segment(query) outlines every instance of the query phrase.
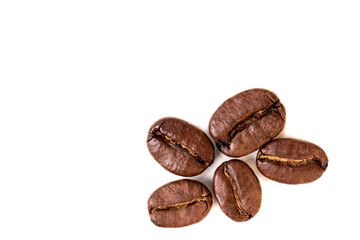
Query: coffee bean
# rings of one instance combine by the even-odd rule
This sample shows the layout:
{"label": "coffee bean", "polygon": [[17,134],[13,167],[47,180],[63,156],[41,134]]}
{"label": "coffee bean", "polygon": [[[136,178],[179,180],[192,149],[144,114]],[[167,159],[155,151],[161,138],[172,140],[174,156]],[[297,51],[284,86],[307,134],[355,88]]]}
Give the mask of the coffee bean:
{"label": "coffee bean", "polygon": [[327,168],[328,164],[328,159],[325,152],[318,146],[312,143],[301,140],[286,138],[281,138],[270,141],[258,150],[256,161],[257,167],[262,174],[268,178],[281,183],[294,184],[299,184],[312,182],[321,177],[321,176]]}
{"label": "coffee bean", "polygon": [[167,118],[163,118],[155,122],[150,128],[147,139],[147,145],[151,154],[160,165],[167,170],[175,174],[182,176],[194,176],[201,173],[213,163],[215,155],[214,154],[214,148],[212,142],[205,133],[189,123],[180,119],[169,117]]}
{"label": "coffee bean", "polygon": [[222,211],[231,219],[238,222],[247,221],[255,216],[260,209],[262,197],[262,190],[258,179],[251,168],[247,164],[240,160],[231,160],[221,164],[215,172],[213,182],[214,194]]}
{"label": "coffee bean", "polygon": [[284,106],[276,95],[272,92],[265,89],[250,89],[234,96],[224,102],[215,112],[212,116],[209,123],[209,128],[210,134],[215,141],[218,148],[221,152],[228,156],[234,157],[238,157],[246,155],[254,151],[279,134],[284,127],[286,115]]}
{"label": "coffee bean", "polygon": [[212,195],[208,188],[203,184],[197,181],[187,179],[183,179],[166,184],[152,193],[148,201],[148,211],[152,222],[159,227],[181,227],[190,225],[198,222],[205,218],[212,206]]}

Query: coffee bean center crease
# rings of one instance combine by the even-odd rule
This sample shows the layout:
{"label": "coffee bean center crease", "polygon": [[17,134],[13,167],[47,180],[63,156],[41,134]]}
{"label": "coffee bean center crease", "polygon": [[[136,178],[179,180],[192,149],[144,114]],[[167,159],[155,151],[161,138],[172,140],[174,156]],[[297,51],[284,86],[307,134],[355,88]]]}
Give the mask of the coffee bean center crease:
{"label": "coffee bean center crease", "polygon": [[268,96],[268,98],[273,104],[269,107],[266,109],[261,110],[251,115],[247,118],[233,127],[231,131],[230,131],[228,135],[229,136],[228,138],[224,140],[220,140],[216,141],[216,144],[219,149],[225,147],[229,148],[231,142],[236,135],[240,132],[241,132],[247,128],[252,124],[257,121],[263,118],[272,113],[276,113],[280,115],[281,119],[282,118],[281,114],[278,110],[282,105],[279,100],[279,99],[275,101],[271,100]]}
{"label": "coffee bean center crease", "polygon": [[326,168],[326,166],[322,166],[321,162],[320,161],[316,156],[312,156],[308,158],[300,159],[295,159],[283,157],[268,155],[266,155],[262,153],[257,159],[258,160],[267,160],[276,162],[281,163],[295,167],[299,166],[304,165],[311,161],[315,161],[317,163],[325,170]]}
{"label": "coffee bean center crease", "polygon": [[[160,128],[154,132],[153,135],[156,136],[163,138],[166,141],[174,146],[184,150],[190,155],[197,161],[202,164],[209,165],[210,165],[210,163],[206,161],[205,161],[194,151],[192,149],[185,145],[180,142],[174,140],[160,131]],[[152,138],[148,140],[150,141]]]}
{"label": "coffee bean center crease", "polygon": [[207,202],[207,197],[211,196],[210,195],[210,194],[206,195],[203,195],[199,197],[195,198],[185,202],[177,203],[168,205],[153,207],[148,211],[151,213],[152,213],[155,211],[168,210],[173,211],[171,210],[176,210],[178,209],[187,207],[197,203],[203,201],[205,202],[207,207],[204,212],[206,211],[208,207]]}
{"label": "coffee bean center crease", "polygon": [[229,182],[232,189],[236,204],[236,207],[240,214],[245,216],[250,219],[251,217],[252,219],[252,215],[247,212],[243,206],[237,193],[237,188],[235,184],[228,171],[227,170],[227,164],[224,164],[223,171],[223,172],[225,176]]}

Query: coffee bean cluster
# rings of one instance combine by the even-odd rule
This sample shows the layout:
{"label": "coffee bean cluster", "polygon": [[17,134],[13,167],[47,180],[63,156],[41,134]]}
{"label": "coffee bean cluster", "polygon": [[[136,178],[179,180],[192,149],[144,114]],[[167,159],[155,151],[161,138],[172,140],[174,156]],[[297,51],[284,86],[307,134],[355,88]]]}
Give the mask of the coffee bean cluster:
{"label": "coffee bean cluster", "polygon": [[[286,184],[300,184],[309,183],[321,177],[328,165],[328,159],[325,153],[319,146],[306,141],[290,138],[274,138],[281,132],[285,125],[286,113],[285,108],[275,93],[265,89],[250,89],[239,93],[222,103],[212,116],[209,123],[209,132],[220,152],[230,157],[241,157],[257,150],[256,165],[259,171],[269,179]],[[177,175],[188,177],[198,175],[204,171],[214,162],[215,154],[214,147],[208,135],[193,125],[183,120],[171,117],[167,117],[156,121],[150,128],[147,138],[147,144],[149,151],[155,160],[165,169]],[[160,227],[181,227],[190,225],[198,222],[205,218],[212,206],[212,195],[208,188],[200,182],[188,179],[183,179],[165,184],[152,193],[148,200],[148,212],[153,223]],[[238,222],[247,221],[255,216],[260,209],[262,198],[262,192],[260,182],[251,168],[238,158],[223,162],[216,170],[213,179],[213,188],[215,197],[222,211],[231,219]]]}

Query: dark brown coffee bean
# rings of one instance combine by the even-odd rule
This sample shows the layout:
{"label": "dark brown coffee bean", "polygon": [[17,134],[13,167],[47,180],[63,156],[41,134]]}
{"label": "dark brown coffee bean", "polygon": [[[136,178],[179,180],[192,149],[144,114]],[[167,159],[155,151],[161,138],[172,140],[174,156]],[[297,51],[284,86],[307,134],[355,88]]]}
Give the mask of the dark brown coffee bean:
{"label": "dark brown coffee bean", "polygon": [[212,116],[209,123],[209,128],[210,134],[215,141],[218,148],[221,152],[228,156],[234,157],[238,157],[246,155],[254,151],[279,134],[284,127],[286,115],[284,107],[277,96],[272,92],[265,89],[250,89],[234,96],[224,102],[215,112]]}
{"label": "dark brown coffee bean", "polygon": [[197,181],[187,179],[183,179],[169,183],[159,188],[154,192],[151,195],[148,201],[148,211],[152,222],[156,225],[162,227],[181,227],[190,225],[198,222],[205,218],[212,206],[212,195],[208,188],[203,184]]}
{"label": "dark brown coffee bean", "polygon": [[194,176],[201,173],[213,163],[215,155],[214,154],[214,148],[212,142],[205,133],[189,123],[180,119],[168,117],[169,118],[163,118],[154,123],[150,128],[147,139],[147,145],[151,154],[158,163],[167,170],[175,174],[182,176]]}
{"label": "dark brown coffee bean", "polygon": [[231,219],[238,222],[247,221],[255,216],[260,209],[262,197],[262,190],[258,179],[251,168],[247,164],[240,160],[230,160],[220,165],[215,172],[213,182],[214,194],[222,211]]}
{"label": "dark brown coffee bean", "polygon": [[281,183],[294,184],[299,184],[312,182],[321,177],[328,165],[328,159],[326,153],[318,146],[312,143],[301,140],[286,138],[281,138],[270,141],[262,147],[261,147],[257,154],[257,159],[256,161],[257,167],[262,174],[268,178]]}

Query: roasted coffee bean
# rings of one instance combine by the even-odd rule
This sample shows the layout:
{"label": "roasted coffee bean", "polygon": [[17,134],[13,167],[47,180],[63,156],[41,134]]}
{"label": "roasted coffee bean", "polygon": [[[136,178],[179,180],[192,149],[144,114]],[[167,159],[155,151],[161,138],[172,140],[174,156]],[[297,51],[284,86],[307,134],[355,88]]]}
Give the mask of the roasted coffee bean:
{"label": "roasted coffee bean", "polygon": [[215,141],[218,148],[221,152],[228,156],[234,157],[238,157],[246,155],[256,150],[279,134],[284,127],[286,115],[284,106],[276,95],[272,92],[265,89],[250,89],[234,96],[224,102],[215,112],[212,116],[209,123],[209,128],[210,134]]}
{"label": "roasted coffee bean", "polygon": [[194,176],[201,173],[213,163],[215,155],[214,154],[214,148],[211,141],[205,133],[189,123],[180,119],[168,117],[169,118],[163,118],[155,122],[150,128],[147,139],[147,145],[151,154],[160,165],[167,170],[175,174],[182,176]]}
{"label": "roasted coffee bean", "polygon": [[312,182],[321,177],[321,176],[327,168],[328,164],[328,159],[326,153],[318,146],[312,143],[301,140],[286,138],[281,138],[270,141],[258,150],[256,161],[257,167],[262,174],[268,178],[281,183],[294,184],[299,184]]}
{"label": "roasted coffee bean", "polygon": [[222,211],[231,219],[238,222],[247,221],[255,216],[260,209],[262,197],[262,190],[258,179],[251,168],[247,164],[240,160],[230,160],[220,165],[215,172],[213,182],[214,194]]}
{"label": "roasted coffee bean", "polygon": [[203,184],[197,181],[187,179],[183,179],[169,183],[159,188],[154,192],[151,195],[148,201],[148,211],[152,222],[159,227],[181,227],[190,225],[198,222],[205,218],[212,206],[212,195],[208,188]]}

